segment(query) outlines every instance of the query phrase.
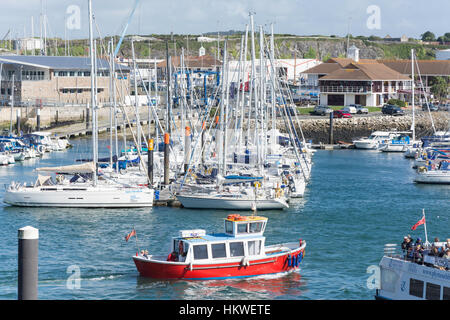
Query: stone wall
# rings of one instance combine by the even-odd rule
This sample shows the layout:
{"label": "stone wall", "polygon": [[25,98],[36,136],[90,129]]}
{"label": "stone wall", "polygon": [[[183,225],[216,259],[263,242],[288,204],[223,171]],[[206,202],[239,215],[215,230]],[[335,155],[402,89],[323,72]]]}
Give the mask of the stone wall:
{"label": "stone wall", "polygon": [[[351,142],[357,138],[369,136],[372,132],[377,130],[386,131],[392,130],[403,131],[410,131],[412,122],[412,115],[398,116],[397,117],[384,115],[379,116],[357,117],[346,119],[333,119],[333,139],[336,144],[338,141]],[[319,119],[306,119],[300,121],[304,135],[307,140],[311,139],[315,143],[329,143],[329,129],[330,121],[328,117]],[[420,112],[416,117],[416,138],[423,136],[432,134],[433,130],[429,114],[425,112]],[[449,128],[450,112],[432,112],[433,120],[436,130],[446,130]]]}

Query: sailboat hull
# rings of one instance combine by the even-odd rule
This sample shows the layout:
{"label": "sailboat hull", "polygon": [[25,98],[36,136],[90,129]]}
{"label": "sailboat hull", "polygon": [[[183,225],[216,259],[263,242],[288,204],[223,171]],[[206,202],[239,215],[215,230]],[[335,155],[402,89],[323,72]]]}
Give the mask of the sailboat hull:
{"label": "sailboat hull", "polygon": [[153,206],[154,190],[152,189],[141,188],[137,189],[105,189],[92,187],[86,188],[62,188],[47,187],[43,188],[23,188],[16,190],[6,190],[4,197],[3,202],[14,206],[33,207],[77,207],[100,208],[116,208],[139,207],[149,207]]}
{"label": "sailboat hull", "polygon": [[[185,208],[200,209],[218,209],[241,210],[252,210],[252,208],[256,201],[249,199],[244,199],[234,198],[234,199],[223,197],[201,197],[195,196],[177,195],[177,198]],[[289,207],[285,200],[278,198],[272,199],[258,199],[256,202],[256,206],[258,210],[284,209]]]}

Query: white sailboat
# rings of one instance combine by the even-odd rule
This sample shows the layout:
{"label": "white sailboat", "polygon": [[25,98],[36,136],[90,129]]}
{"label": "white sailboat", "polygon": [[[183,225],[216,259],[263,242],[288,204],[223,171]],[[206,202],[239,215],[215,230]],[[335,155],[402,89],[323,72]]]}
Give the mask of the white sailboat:
{"label": "white sailboat", "polygon": [[[89,30],[91,65],[91,95],[93,132],[92,136],[93,148],[93,162],[69,166],[37,169],[41,172],[51,172],[58,173],[55,183],[50,176],[39,176],[35,184],[30,186],[13,181],[6,190],[3,201],[8,204],[18,206],[76,207],[104,208],[127,207],[149,207],[153,206],[154,190],[146,187],[133,187],[121,184],[111,179],[99,181],[97,165],[98,159],[96,100],[96,56],[94,52],[92,21],[92,4],[89,0]],[[64,179],[64,175],[74,175],[69,183]],[[92,177],[92,181],[85,179],[85,177]]]}

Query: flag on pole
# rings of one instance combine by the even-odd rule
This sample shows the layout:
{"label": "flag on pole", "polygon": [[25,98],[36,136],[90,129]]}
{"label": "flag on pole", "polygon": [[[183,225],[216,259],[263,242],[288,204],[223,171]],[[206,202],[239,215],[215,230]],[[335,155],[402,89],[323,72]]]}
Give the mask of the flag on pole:
{"label": "flag on pole", "polygon": [[126,237],[125,235],[125,240],[128,241],[132,236],[136,236],[136,232],[134,228]]}
{"label": "flag on pole", "polygon": [[425,218],[425,216],[423,216],[423,218],[418,221],[411,229],[412,230],[416,230],[417,227],[421,225],[426,223]]}

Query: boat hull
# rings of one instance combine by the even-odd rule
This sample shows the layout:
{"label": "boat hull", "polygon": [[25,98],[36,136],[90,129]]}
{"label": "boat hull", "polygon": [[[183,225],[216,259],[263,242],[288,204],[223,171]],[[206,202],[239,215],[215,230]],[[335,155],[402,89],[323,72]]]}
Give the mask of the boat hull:
{"label": "boat hull", "polygon": [[416,183],[429,184],[450,184],[450,171],[446,170],[447,171],[440,170],[437,170],[433,171],[425,171],[427,172],[416,173],[414,180]]}
{"label": "boat hull", "polygon": [[[241,210],[252,210],[255,203],[255,200],[245,199],[230,199],[222,198],[204,197],[206,198],[199,197],[195,197],[176,195],[177,198],[185,208],[200,209],[218,209]],[[256,201],[256,206],[258,210],[284,209],[289,207],[287,203],[282,199],[276,198],[274,199],[264,199]]]}
{"label": "boat hull", "polygon": [[61,190],[49,190],[45,191],[39,190],[32,191],[14,190],[6,190],[4,197],[3,202],[14,206],[31,207],[77,207],[100,208],[117,208],[140,207],[150,207],[153,205],[154,189],[126,190],[97,190],[94,188],[87,188],[86,190],[82,190],[70,192],[66,192]]}
{"label": "boat hull", "polygon": [[225,263],[205,264],[192,264],[153,260],[139,256],[132,257],[140,275],[144,277],[159,279],[211,280],[214,279],[223,279],[245,277],[251,277],[260,275],[281,273],[297,269],[303,258],[305,247],[303,246],[297,249],[277,255],[269,255],[263,258],[249,260],[247,264],[244,264],[239,261]]}

